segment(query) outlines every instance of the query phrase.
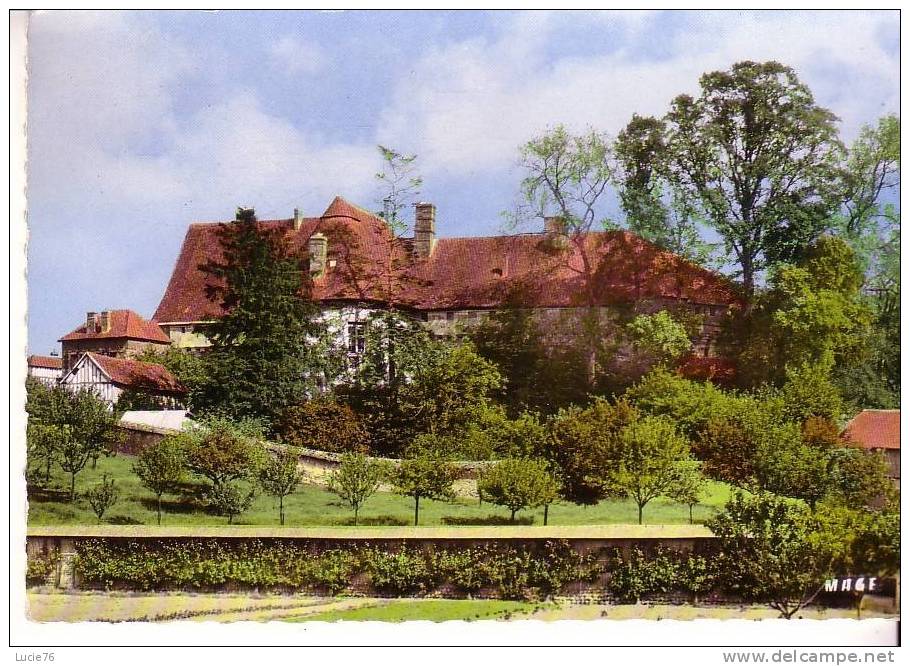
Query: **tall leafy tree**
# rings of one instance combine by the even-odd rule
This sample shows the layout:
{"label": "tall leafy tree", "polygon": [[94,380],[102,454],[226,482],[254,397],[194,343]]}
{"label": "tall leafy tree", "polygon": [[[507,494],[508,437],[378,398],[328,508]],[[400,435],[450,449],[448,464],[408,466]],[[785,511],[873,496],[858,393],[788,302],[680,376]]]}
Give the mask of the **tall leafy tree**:
{"label": "tall leafy tree", "polygon": [[279,499],[279,516],[281,525],[285,525],[284,498],[294,492],[304,478],[298,466],[298,456],[284,449],[270,457],[259,470],[259,485],[266,493]]}
{"label": "tall leafy tree", "polygon": [[565,266],[579,275],[581,288],[578,297],[585,315],[578,325],[578,331],[585,339],[585,376],[589,388],[595,384],[598,374],[598,350],[603,342],[603,329],[606,325],[597,306],[598,260],[596,245],[589,242],[588,232],[614,226],[603,215],[604,203],[616,178],[611,142],[605,134],[593,129],[574,135],[561,124],[545,133],[529,141],[521,148],[520,165],[525,175],[520,186],[521,199],[513,220],[531,218],[559,220],[550,243],[552,252],[579,259],[563,262]]}
{"label": "tall leafy tree", "polygon": [[737,264],[746,293],[751,296],[763,270],[778,261],[792,261],[827,226],[830,215],[838,208],[841,193],[839,165],[844,151],[835,127],[836,117],[829,111],[817,105],[811,92],[791,68],[778,63],[745,61],[734,64],[729,70],[705,73],[700,79],[701,94],[696,98],[685,94],[675,98],[665,119],[668,173],[674,184],[697,204],[707,223],[721,236],[729,258]]}
{"label": "tall leafy tree", "polygon": [[361,453],[349,453],[342,454],[340,465],[330,476],[328,486],[330,491],[336,494],[346,503],[350,506],[354,513],[353,524],[357,526],[359,511],[364,502],[376,492],[381,484],[388,477],[388,471],[384,463],[370,458]]}
{"label": "tall leafy tree", "polygon": [[510,510],[510,521],[514,522],[516,513],[523,509],[549,505],[557,498],[558,484],[550,473],[547,464],[543,461],[531,459],[504,459],[482,473],[477,483],[478,493],[484,501],[505,507]]}
{"label": "tall leafy tree", "polygon": [[235,222],[221,226],[218,235],[223,257],[204,264],[201,269],[210,277],[206,290],[209,298],[220,303],[225,314],[212,325],[209,334],[212,344],[208,357],[210,373],[209,383],[199,406],[212,410],[228,410],[237,418],[250,417],[272,419],[285,408],[316,390],[316,380],[321,359],[310,343],[321,334],[317,308],[310,298],[308,260],[286,237],[287,230],[259,225],[253,209],[238,209]]}
{"label": "tall leafy tree", "polygon": [[175,491],[184,476],[185,470],[185,459],[186,453],[183,447],[179,436],[167,436],[157,442],[144,448],[137,457],[132,469],[143,485],[155,494],[157,510],[157,523],[161,525],[162,511],[162,496],[166,493]]}
{"label": "tall leafy tree", "polygon": [[663,120],[634,114],[627,126],[619,133],[614,145],[617,164],[617,176],[620,202],[629,228],[642,237],[669,251],[703,265],[710,265],[715,245],[702,240],[699,226],[702,221],[693,202],[668,176],[667,127]]}

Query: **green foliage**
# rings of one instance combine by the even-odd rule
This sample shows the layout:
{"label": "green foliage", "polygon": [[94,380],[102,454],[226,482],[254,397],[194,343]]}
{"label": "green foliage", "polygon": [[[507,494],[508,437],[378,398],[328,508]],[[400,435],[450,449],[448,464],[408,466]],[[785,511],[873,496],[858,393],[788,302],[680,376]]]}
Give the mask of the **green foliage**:
{"label": "green foliage", "polygon": [[357,371],[353,385],[346,389],[348,401],[363,418],[369,432],[373,450],[383,455],[398,456],[420,433],[450,435],[460,432],[475,419],[475,414],[490,404],[492,393],[501,385],[502,379],[494,365],[478,355],[471,344],[434,340],[420,323],[391,314],[374,317],[369,321],[366,337],[366,350]]}
{"label": "green foliage", "polygon": [[218,235],[224,260],[208,262],[201,267],[208,278],[207,296],[221,306],[226,313],[206,330],[213,346],[207,351],[208,378],[206,386],[198,397],[196,408],[211,411],[221,410],[239,418],[263,418],[270,422],[286,408],[314,392],[324,365],[318,347],[308,343],[322,334],[317,307],[309,298],[311,284],[307,256],[286,240],[284,229],[264,227],[257,223],[253,209],[238,209],[236,220],[219,228]]}
{"label": "green foliage", "polygon": [[622,401],[612,404],[603,399],[597,399],[586,409],[575,407],[562,410],[550,423],[550,438],[547,459],[555,464],[562,497],[577,504],[594,505],[606,496],[606,480],[609,472],[611,456],[617,439],[624,428],[638,417],[637,411],[628,402]]}
{"label": "green foliage", "polygon": [[207,502],[219,515],[226,516],[229,524],[233,524],[234,518],[240,515],[251,507],[255,497],[255,489],[251,488],[244,491],[236,482],[226,481],[213,486],[207,492],[205,498]]}
{"label": "green foliage", "polygon": [[[163,351],[150,347],[144,350],[136,359],[140,361],[159,364],[165,367],[187,390],[186,405],[188,409],[192,410],[199,406],[205,405],[206,393],[211,387],[212,381],[210,376],[209,359],[207,355],[190,352],[170,345]],[[127,409],[127,404],[122,401],[118,402],[118,409]]]}
{"label": "green foliage", "polygon": [[298,457],[294,453],[284,450],[276,453],[269,457],[259,471],[258,481],[260,486],[266,493],[279,499],[279,510],[280,524],[285,525],[284,498],[295,491],[304,478],[298,467]]}
{"label": "green foliage", "polygon": [[59,561],[59,551],[55,549],[51,550],[44,550],[38,553],[28,554],[26,565],[26,584],[30,586],[40,586],[48,583],[51,578],[55,575]]}
{"label": "green foliage", "polygon": [[495,404],[491,404],[477,410],[462,432],[438,439],[439,448],[462,460],[487,460],[511,457],[542,457],[546,447],[547,429],[536,414],[527,412],[520,413],[514,418],[509,418],[503,408]]}
{"label": "green foliage", "polygon": [[183,478],[186,464],[186,455],[180,436],[166,436],[159,441],[148,446],[141,451],[133,465],[132,470],[140,480],[143,486],[155,494],[157,505],[157,521],[160,526],[162,509],[161,499],[163,494],[176,491],[179,484]]}
{"label": "green foliage", "polygon": [[754,481],[758,488],[780,495],[804,500],[812,507],[829,492],[831,485],[829,453],[804,443],[798,425],[793,422],[781,425],[776,425],[763,436],[755,453],[753,465],[755,477]]}
{"label": "green foliage", "polygon": [[405,546],[393,551],[374,546],[331,547],[322,551],[292,540],[237,539],[149,540],[82,539],[77,541],[76,572],[86,587],[166,590],[183,588],[210,589],[230,584],[250,589],[302,589],[337,594],[349,588],[360,574],[365,574],[372,589],[379,593],[404,596],[429,593],[448,583],[463,593],[472,594],[484,589],[496,590],[503,598],[526,599],[555,594],[574,581],[594,581],[601,572],[595,554],[581,555],[563,541],[546,541],[539,550],[526,545],[484,545],[473,547],[442,546],[431,550],[422,550]]}
{"label": "green foliage", "polygon": [[384,190],[382,200],[383,210],[381,216],[389,226],[394,233],[401,233],[406,229],[407,223],[402,217],[402,211],[418,197],[424,180],[417,172],[416,161],[418,156],[404,154],[394,149],[379,145],[378,149],[383,161],[383,169],[375,175],[377,180]]}
{"label": "green foliage", "polygon": [[[592,317],[543,317],[531,307],[523,307],[521,301],[527,294],[516,294],[514,304],[489,315],[468,332],[479,354],[496,365],[505,380],[497,395],[511,417],[528,410],[551,415],[561,408],[586,401],[591,391],[603,392],[606,388],[603,367],[607,358],[612,357],[612,344],[604,344],[616,337]],[[597,366],[593,385],[589,380],[587,366],[593,352]]]}
{"label": "green foliage", "polygon": [[262,433],[258,422],[250,420],[236,422],[222,417],[209,417],[192,424],[179,436],[186,456],[185,461],[187,467],[191,472],[209,480],[214,488],[234,480],[255,478],[259,468],[265,460],[265,451],[261,441]]}
{"label": "green foliage", "polygon": [[830,451],[828,475],[831,481],[831,492],[835,500],[854,509],[874,507],[896,495],[892,481],[888,478],[889,466],[887,461],[880,453],[854,448],[837,448]]}
{"label": "green foliage", "polygon": [[86,492],[85,496],[99,522],[102,520],[104,513],[118,501],[119,495],[114,480],[104,475],[101,483],[96,485]]}
{"label": "green foliage", "polygon": [[332,400],[325,396],[286,408],[278,420],[276,430],[282,441],[288,445],[332,452],[363,451],[368,447],[369,437],[360,417],[349,406]]}
{"label": "green foliage", "polygon": [[106,403],[93,392],[84,390],[72,392],[60,386],[48,387],[37,381],[28,381],[26,407],[29,417],[27,436],[30,430],[32,456],[44,466],[47,479],[54,461],[70,476],[70,502],[74,501],[76,477],[88,463],[103,455],[112,455],[115,445],[121,437],[115,417]]}
{"label": "green foliage", "polygon": [[548,505],[557,499],[558,485],[549,470],[546,462],[532,459],[506,459],[497,463],[482,473],[477,482],[478,493],[485,501],[508,508],[511,512],[510,520],[514,522],[515,514],[520,510]]}
{"label": "green foliage", "polygon": [[673,318],[671,314],[664,309],[654,314],[648,315],[639,315],[628,324],[626,328],[636,349],[651,357],[657,364],[664,365],[672,364],[690,350],[692,344],[688,332],[684,326]]}
{"label": "green foliage", "polygon": [[702,463],[692,459],[678,463],[676,471],[677,478],[667,496],[689,507],[689,523],[693,523],[693,507],[700,502],[707,488],[707,480],[702,473]]}
{"label": "green foliage", "polygon": [[862,279],[854,253],[842,239],[823,235],[808,249],[797,265],[780,264],[771,272],[767,290],[758,295],[750,312],[736,322],[731,330],[732,345],[738,352],[739,381],[745,386],[754,387],[763,383],[782,384],[785,380],[787,370],[803,365],[851,366],[863,360],[864,348],[872,320],[872,313],[860,294]]}
{"label": "green foliage", "polygon": [[729,71],[708,72],[700,78],[701,94],[697,99],[685,94],[675,98],[666,117],[666,158],[669,180],[687,197],[696,202],[707,223],[722,237],[729,258],[738,264],[746,293],[752,295],[758,273],[775,262],[793,260],[823,229],[839,202],[838,166],[843,150],[837,137],[836,116],[816,104],[811,92],[790,68],[775,62],[745,62],[735,63]]}
{"label": "green foliage", "polygon": [[31,474],[31,478],[38,480],[46,487],[50,482],[52,466],[58,461],[62,447],[70,431],[65,425],[47,424],[30,417],[27,424],[26,440],[27,450],[27,473]]}
{"label": "green foliage", "polygon": [[629,557],[625,558],[618,554],[614,556],[614,561],[610,569],[609,590],[623,603],[639,603],[645,593],[667,593],[675,589],[679,580],[679,556],[675,552],[658,549],[650,557],[637,547],[632,547]]}
{"label": "green foliage", "polygon": [[749,599],[764,601],[788,619],[804,606],[811,603],[822,587],[824,579],[834,573],[844,556],[844,535],[839,527],[812,514],[804,505],[766,493],[746,497],[738,493],[728,504],[724,512],[708,523],[709,527],[720,540],[720,550],[728,555],[723,558],[721,575],[725,586]]}
{"label": "green foliage", "polygon": [[419,525],[419,506],[421,498],[449,501],[455,498],[453,486],[457,473],[456,468],[448,462],[440,452],[431,450],[421,450],[414,456],[402,460],[398,467],[389,472],[389,480],[396,493],[413,498],[415,503],[414,514],[414,525]]}
{"label": "green foliage", "polygon": [[636,502],[639,510],[638,523],[642,523],[643,507],[660,495],[670,496],[680,488],[684,477],[680,473],[680,468],[690,460],[689,442],[677,432],[674,423],[665,417],[647,416],[629,423],[614,441],[610,457],[606,482],[611,492],[626,495]]}
{"label": "green foliage", "polygon": [[387,475],[386,465],[381,462],[370,458],[360,453],[347,453],[342,456],[339,467],[329,477],[329,490],[339,496],[354,512],[354,525],[356,525],[360,508],[364,502],[376,492]]}

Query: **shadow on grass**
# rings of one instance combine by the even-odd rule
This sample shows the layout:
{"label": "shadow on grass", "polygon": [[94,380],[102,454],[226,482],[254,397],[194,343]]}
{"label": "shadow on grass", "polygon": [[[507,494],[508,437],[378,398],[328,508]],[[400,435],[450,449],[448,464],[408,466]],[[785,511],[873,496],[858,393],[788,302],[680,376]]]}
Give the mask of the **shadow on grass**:
{"label": "shadow on grass", "polygon": [[27,497],[29,501],[40,502],[69,502],[69,490],[58,487],[46,487],[35,485],[27,485]]}
{"label": "shadow on grass", "polygon": [[142,525],[146,523],[130,516],[120,515],[114,515],[106,519],[105,522],[112,525]]}
{"label": "shadow on grass", "polygon": [[[412,523],[405,519],[390,515],[382,515],[371,517],[360,517],[357,522],[357,526],[406,526]],[[346,518],[334,521],[335,525],[354,526],[354,521],[353,516]]]}
{"label": "shadow on grass", "polygon": [[508,517],[493,515],[489,515],[485,517],[444,516],[441,520],[443,524],[460,526],[475,525],[500,525],[504,526],[513,525],[532,525],[534,522],[534,516],[518,516],[514,521],[510,521]]}
{"label": "shadow on grass", "polygon": [[[205,511],[207,507],[201,505],[193,498],[184,497],[177,500],[170,500],[162,498],[161,506],[163,513],[180,514],[191,514],[200,511]],[[153,497],[142,497],[137,501],[147,510],[153,512],[157,512],[157,500]]]}

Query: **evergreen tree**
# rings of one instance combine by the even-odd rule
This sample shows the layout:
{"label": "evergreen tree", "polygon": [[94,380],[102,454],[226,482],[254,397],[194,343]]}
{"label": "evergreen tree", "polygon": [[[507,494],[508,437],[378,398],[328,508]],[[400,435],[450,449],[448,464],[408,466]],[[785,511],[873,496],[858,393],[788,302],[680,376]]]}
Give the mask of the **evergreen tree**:
{"label": "evergreen tree", "polygon": [[284,409],[315,391],[323,359],[313,342],[322,337],[317,308],[311,300],[308,261],[286,237],[286,229],[266,227],[257,223],[254,210],[240,208],[233,223],[222,225],[218,233],[223,255],[222,261],[211,261],[201,267],[210,278],[206,296],[219,302],[225,313],[210,329],[209,375],[207,387],[198,407],[212,411],[228,411],[236,418],[266,418],[269,422]]}

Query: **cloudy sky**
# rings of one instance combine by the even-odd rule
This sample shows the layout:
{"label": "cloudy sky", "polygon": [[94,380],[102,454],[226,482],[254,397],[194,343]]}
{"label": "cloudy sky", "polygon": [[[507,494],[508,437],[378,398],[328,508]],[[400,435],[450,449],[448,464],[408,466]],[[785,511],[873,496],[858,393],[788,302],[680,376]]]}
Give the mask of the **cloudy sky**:
{"label": "cloudy sky", "polygon": [[518,145],[558,122],[580,130],[590,126],[616,134],[634,113],[662,115],[676,93],[696,93],[699,74],[743,60],[778,60],[794,67],[821,103],[842,118],[842,133],[848,141],[862,124],[899,109],[899,17],[897,12],[654,12],[488,13],[248,12],[42,13],[32,16],[29,30],[28,296],[30,353],[49,353],[58,338],[80,323],[86,310],[130,308],[150,317],[163,293],[189,222],[231,219],[236,205],[254,205],[261,218],[290,217],[296,205],[312,216],[320,214],[337,193],[369,209],[377,209],[378,142],[417,155],[425,182],[422,198],[437,203],[441,235],[485,235],[500,231],[500,213],[513,205],[520,174],[515,167]]}

